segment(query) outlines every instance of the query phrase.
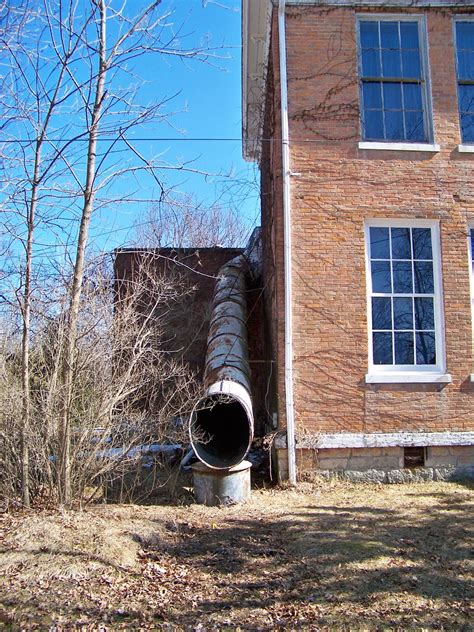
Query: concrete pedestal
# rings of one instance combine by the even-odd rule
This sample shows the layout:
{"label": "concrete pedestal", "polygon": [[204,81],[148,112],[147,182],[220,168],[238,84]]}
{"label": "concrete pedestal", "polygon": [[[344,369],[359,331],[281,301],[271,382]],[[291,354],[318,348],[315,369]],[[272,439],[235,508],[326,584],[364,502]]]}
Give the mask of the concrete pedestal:
{"label": "concrete pedestal", "polygon": [[244,460],[238,465],[228,469],[222,470],[218,470],[209,468],[202,463],[198,462],[192,465],[195,498],[197,503],[209,506],[229,505],[237,503],[243,502],[249,498],[251,489],[250,480],[250,473],[251,463]]}

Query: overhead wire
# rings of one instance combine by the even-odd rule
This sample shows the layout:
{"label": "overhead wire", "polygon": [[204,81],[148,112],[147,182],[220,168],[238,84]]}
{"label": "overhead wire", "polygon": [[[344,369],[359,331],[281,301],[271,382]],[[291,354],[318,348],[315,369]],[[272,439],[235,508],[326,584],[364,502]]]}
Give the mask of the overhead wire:
{"label": "overhead wire", "polygon": [[[147,137],[134,137],[126,139],[130,142],[134,141],[139,142],[149,142],[153,141],[162,142],[237,142],[242,143],[244,139],[241,137],[162,137],[151,136]],[[338,139],[328,138],[292,138],[290,141],[298,143],[347,143],[347,138]],[[49,138],[46,142],[64,143],[87,142],[87,138]],[[19,144],[32,143],[36,142],[36,138],[26,139],[16,139],[13,138],[0,140],[0,144]],[[258,142],[281,141],[281,138],[273,137],[252,138],[244,140],[250,142]],[[97,142],[111,142],[123,140],[112,137],[99,137]]]}

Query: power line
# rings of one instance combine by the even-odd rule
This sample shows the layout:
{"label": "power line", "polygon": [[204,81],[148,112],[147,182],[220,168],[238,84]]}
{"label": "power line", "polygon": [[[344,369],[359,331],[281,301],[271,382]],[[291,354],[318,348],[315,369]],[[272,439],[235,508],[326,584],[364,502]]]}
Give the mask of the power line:
{"label": "power line", "polygon": [[[154,141],[173,142],[177,141],[182,142],[241,142],[244,140],[240,137],[189,137],[185,138],[181,137],[134,137],[125,139],[129,142],[136,141]],[[49,138],[45,139],[45,142],[56,143],[88,142],[89,141],[88,137],[77,137],[73,138]],[[25,143],[36,143],[36,138],[26,139],[19,138],[21,139],[10,139],[0,140],[0,143],[16,144]],[[100,137],[96,140],[104,142],[112,142],[119,141],[124,139],[112,137]]]}
{"label": "power line", "polygon": [[[242,143],[245,140],[241,137],[189,137],[185,138],[181,137],[135,137],[126,139],[129,142],[148,142],[152,141],[163,142],[238,142]],[[310,144],[317,143],[347,143],[349,139],[329,139],[319,138],[315,139],[299,138],[291,138],[291,143],[306,143]],[[45,139],[45,142],[54,143],[88,142],[88,137],[81,138],[51,138]],[[8,139],[0,140],[0,144],[14,144],[35,143],[37,139],[23,139]],[[272,137],[267,138],[258,138],[244,139],[248,142],[267,142],[272,141],[277,142],[281,142],[282,138]],[[116,142],[124,139],[112,137],[99,137],[97,142]]]}

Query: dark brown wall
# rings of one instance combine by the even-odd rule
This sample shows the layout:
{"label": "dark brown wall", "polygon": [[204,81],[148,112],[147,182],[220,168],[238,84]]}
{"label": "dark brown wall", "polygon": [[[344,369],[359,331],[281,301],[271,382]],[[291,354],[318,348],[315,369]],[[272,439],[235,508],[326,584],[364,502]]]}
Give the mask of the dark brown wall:
{"label": "dark brown wall", "polygon": [[[168,318],[166,335],[169,347],[179,351],[178,355],[202,378],[205,360],[207,339],[215,281],[220,268],[227,262],[242,253],[242,249],[232,248],[204,248],[196,249],[125,249],[116,251],[115,266],[115,278],[120,289],[120,280],[132,278],[133,272],[151,261],[157,275],[179,275],[180,281],[185,283],[194,290],[180,302]],[[267,380],[268,364],[265,360],[263,314],[263,292],[260,283],[248,289],[247,298],[249,353],[251,370],[256,434],[262,434],[266,416],[265,394],[267,390]]]}
{"label": "dark brown wall", "polygon": [[241,253],[241,249],[231,248],[167,249],[127,249],[116,251],[115,266],[115,279],[128,279],[141,265],[150,262],[158,275],[176,275],[179,283],[183,283],[192,290],[178,302],[167,320],[169,347],[175,349],[180,357],[202,376],[203,371],[212,297],[217,273],[223,264]]}

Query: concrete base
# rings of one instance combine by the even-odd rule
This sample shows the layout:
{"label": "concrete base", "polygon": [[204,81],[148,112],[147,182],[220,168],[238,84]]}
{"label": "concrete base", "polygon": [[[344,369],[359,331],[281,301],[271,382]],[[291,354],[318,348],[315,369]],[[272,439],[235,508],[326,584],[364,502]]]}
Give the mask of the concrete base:
{"label": "concrete base", "polygon": [[192,465],[195,498],[197,503],[209,506],[229,505],[246,501],[249,497],[251,488],[250,483],[250,473],[251,463],[244,460],[238,465],[225,470],[218,470],[209,468],[202,463],[198,462]]}
{"label": "concrete base", "polygon": [[[304,479],[313,475],[327,477],[335,476],[341,478],[348,478],[352,480],[384,482],[388,483],[421,480],[448,480],[474,478],[474,445],[468,445],[454,446],[425,446],[424,467],[404,468],[404,447],[396,446],[377,448],[334,448],[322,449],[300,448],[296,449],[298,477]],[[276,449],[279,481],[288,479],[287,449]]]}
{"label": "concrete base", "polygon": [[357,483],[382,483],[391,484],[418,483],[434,481],[444,481],[457,482],[474,479],[474,467],[457,468],[455,467],[439,467],[437,468],[425,467],[410,469],[395,469],[386,471],[371,469],[363,471],[355,471],[347,470],[343,471],[325,470],[315,470],[313,474],[313,479],[334,480],[332,479],[345,480]]}

